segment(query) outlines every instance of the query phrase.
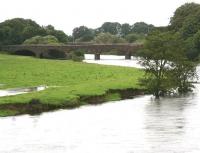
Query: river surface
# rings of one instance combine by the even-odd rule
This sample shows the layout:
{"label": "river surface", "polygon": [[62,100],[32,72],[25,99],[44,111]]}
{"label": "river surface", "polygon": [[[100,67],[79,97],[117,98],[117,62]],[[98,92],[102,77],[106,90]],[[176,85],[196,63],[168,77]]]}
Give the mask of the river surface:
{"label": "river surface", "polygon": [[100,56],[101,60],[94,60],[94,55],[90,54],[85,54],[85,58],[84,62],[91,63],[100,64],[107,65],[122,66],[131,67],[142,68],[142,67],[139,63],[139,62],[138,58],[132,56],[131,59],[133,60],[125,60],[125,56],[121,56],[107,55],[102,55]]}
{"label": "river surface", "polygon": [[[194,93],[183,97],[175,98],[164,98],[156,102],[151,95],[141,96],[135,97],[134,99],[124,100],[115,102],[105,103],[101,105],[91,106],[84,106],[76,109],[66,110],[61,110],[53,112],[44,113],[40,115],[36,116],[23,115],[23,116],[0,118],[0,153],[200,153],[200,84],[195,84],[196,88]],[[124,65],[123,60],[120,60],[121,65]],[[108,62],[110,60],[104,60]]]}

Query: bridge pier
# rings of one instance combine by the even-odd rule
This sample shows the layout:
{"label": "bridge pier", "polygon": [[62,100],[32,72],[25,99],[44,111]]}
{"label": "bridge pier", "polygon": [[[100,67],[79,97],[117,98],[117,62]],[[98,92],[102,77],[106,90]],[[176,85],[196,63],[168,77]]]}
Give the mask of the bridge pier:
{"label": "bridge pier", "polygon": [[100,54],[95,54],[95,60],[100,60]]}
{"label": "bridge pier", "polygon": [[131,54],[129,53],[125,55],[125,60],[130,60],[131,58]]}
{"label": "bridge pier", "polygon": [[34,57],[39,58],[41,57],[40,54],[41,53],[36,52],[35,53],[36,56]]}

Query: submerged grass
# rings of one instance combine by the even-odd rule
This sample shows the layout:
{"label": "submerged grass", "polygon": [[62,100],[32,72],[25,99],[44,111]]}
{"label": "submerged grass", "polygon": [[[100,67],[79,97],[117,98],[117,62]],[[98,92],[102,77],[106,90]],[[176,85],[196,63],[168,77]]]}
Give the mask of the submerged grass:
{"label": "submerged grass", "polygon": [[121,95],[118,93],[109,93],[111,94],[107,94],[106,97],[106,101],[113,101],[120,100],[121,99]]}
{"label": "submerged grass", "polygon": [[[0,85],[1,83],[0,89],[16,88],[23,87],[30,87],[42,85],[45,85],[49,87],[46,90],[38,92],[34,92],[26,94],[13,96],[3,97],[0,98],[0,105],[7,104],[25,103],[29,103],[33,99],[38,99],[41,103],[45,104],[60,105],[67,105],[72,106],[79,105],[77,100],[82,96],[96,96],[105,94],[109,89],[125,89],[129,88],[142,89],[138,84],[138,79],[143,75],[143,71],[135,68],[120,67],[114,66],[108,66],[92,64],[62,60],[54,60],[40,59],[29,57],[8,55],[4,54],[0,54]],[[106,100],[113,100],[120,99],[119,95],[115,94],[107,96]],[[0,116],[4,116],[2,114],[6,114],[0,110]]]}
{"label": "submerged grass", "polygon": [[0,110],[0,117],[3,117],[10,116],[18,114],[18,111],[10,110],[3,109],[5,110]]}

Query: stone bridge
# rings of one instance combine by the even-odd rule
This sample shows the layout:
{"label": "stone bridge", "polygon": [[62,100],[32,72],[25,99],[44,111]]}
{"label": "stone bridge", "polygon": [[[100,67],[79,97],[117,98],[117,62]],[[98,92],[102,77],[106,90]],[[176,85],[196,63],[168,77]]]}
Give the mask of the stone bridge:
{"label": "stone bridge", "polygon": [[136,53],[138,49],[142,48],[144,46],[141,44],[135,44],[131,43],[127,44],[128,43],[124,44],[78,44],[58,45],[12,45],[4,46],[1,50],[6,51],[12,54],[22,55],[33,56],[40,58],[52,58],[63,59],[67,59],[70,54],[71,53],[75,51],[81,51],[85,54],[94,54],[96,60],[99,60],[101,54],[110,55],[125,55],[125,59],[131,59],[131,56],[135,54]]}

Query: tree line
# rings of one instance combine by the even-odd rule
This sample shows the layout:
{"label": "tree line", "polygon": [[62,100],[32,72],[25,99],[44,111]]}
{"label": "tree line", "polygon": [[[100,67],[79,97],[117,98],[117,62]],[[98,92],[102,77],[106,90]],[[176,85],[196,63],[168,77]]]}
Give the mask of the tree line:
{"label": "tree line", "polygon": [[155,28],[154,27],[152,24],[148,24],[143,22],[136,22],[135,24],[131,25],[127,23],[121,24],[117,22],[106,22],[102,24],[101,27],[94,29],[89,28],[85,26],[83,26],[77,27],[73,29],[73,34],[72,34],[74,41],[79,42],[87,42],[91,41],[98,42],[102,42],[106,43],[106,41],[115,43],[115,41],[118,42],[129,42],[131,43],[136,41],[137,40],[144,40],[145,36],[151,31]]}
{"label": "tree line", "polygon": [[65,44],[69,42],[85,42],[108,43],[118,43],[129,42],[142,41],[145,37],[154,27],[153,25],[142,22],[138,22],[133,25],[127,23],[123,24],[116,22],[107,22],[103,23],[101,27],[94,29],[89,28],[84,26],[77,27],[73,29],[72,35],[67,35],[61,30],[57,30],[51,25],[45,26],[41,26],[31,19],[15,18],[13,19],[7,20],[1,23],[0,24],[0,45],[8,45],[23,44],[25,41],[25,44],[36,44],[40,43],[42,44],[51,43],[56,44],[61,43]]}

